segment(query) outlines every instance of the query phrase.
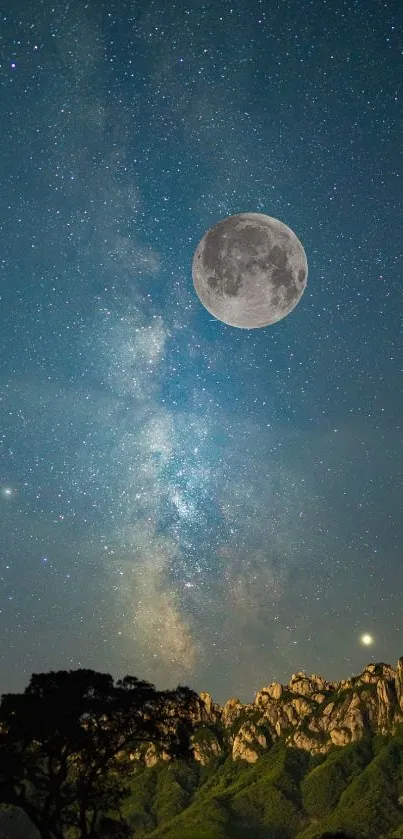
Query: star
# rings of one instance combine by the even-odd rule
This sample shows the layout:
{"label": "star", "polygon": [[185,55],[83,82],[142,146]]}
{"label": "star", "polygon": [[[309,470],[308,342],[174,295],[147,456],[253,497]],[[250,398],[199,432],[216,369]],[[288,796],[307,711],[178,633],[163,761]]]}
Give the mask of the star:
{"label": "star", "polygon": [[365,633],[360,636],[360,641],[362,645],[366,646],[370,646],[374,643],[374,639],[372,635],[368,633]]}
{"label": "star", "polygon": [[[0,135],[2,226],[0,334],[6,350],[0,369],[0,574],[6,575],[5,606],[19,616],[8,624],[0,674],[0,693],[24,689],[30,674],[46,666],[91,666],[117,677],[127,672],[165,688],[174,683],[207,690],[221,703],[233,695],[250,702],[254,691],[274,678],[285,683],[300,666],[335,680],[361,671],[364,659],[381,657],[392,664],[403,654],[400,615],[403,525],[400,479],[402,469],[399,337],[399,171],[397,163],[399,56],[388,4],[379,4],[376,21],[363,19],[359,5],[334,0],[342,21],[337,49],[331,58],[328,33],[316,23],[322,12],[320,0],[306,4],[306,26],[302,30],[287,0],[268,25],[257,3],[235,4],[218,18],[213,2],[197,12],[158,2],[136,22],[137,51],[116,22],[121,4],[111,0],[108,15],[96,15],[95,3],[59,22],[58,4],[41,3],[28,39],[21,14],[1,17],[8,50],[3,94],[8,118]],[[261,213],[296,231],[311,267],[306,292],[289,316],[265,328],[235,328],[216,319],[200,302],[192,282],[192,257],[199,241],[221,221],[243,213]],[[284,259],[275,252],[269,254],[280,280]],[[63,30],[59,51],[45,33],[56,33]],[[111,61],[105,62],[101,45],[106,43]]]}

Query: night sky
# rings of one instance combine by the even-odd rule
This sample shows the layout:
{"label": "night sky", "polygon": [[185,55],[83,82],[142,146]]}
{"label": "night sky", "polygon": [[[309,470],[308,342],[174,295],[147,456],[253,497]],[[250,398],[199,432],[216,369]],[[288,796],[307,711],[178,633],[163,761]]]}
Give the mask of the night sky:
{"label": "night sky", "polygon": [[[182,682],[223,702],[232,694],[251,701],[255,690],[275,679],[286,681],[299,668],[331,678],[347,677],[371,660],[394,662],[403,652],[403,451],[402,410],[403,12],[399,0],[263,0],[118,1],[3,0],[1,6],[0,185],[1,272],[0,463],[0,692],[24,689],[32,672],[88,667],[120,677],[129,672],[165,688]],[[196,247],[206,230],[228,215],[261,211],[288,224],[304,245],[309,265],[308,286],[295,311],[274,326],[246,331],[224,325],[206,312],[194,292],[190,265]]]}

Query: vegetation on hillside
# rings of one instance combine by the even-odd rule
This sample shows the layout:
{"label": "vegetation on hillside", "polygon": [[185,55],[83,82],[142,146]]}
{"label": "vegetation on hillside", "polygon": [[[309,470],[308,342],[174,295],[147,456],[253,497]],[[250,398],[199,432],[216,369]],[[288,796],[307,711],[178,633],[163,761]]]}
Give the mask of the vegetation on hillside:
{"label": "vegetation on hillside", "polygon": [[[125,815],[134,837],[149,837],[153,839],[269,839],[318,839],[325,835],[347,835],[355,839],[403,838],[403,738],[398,734],[394,737],[366,738],[359,743],[334,749],[325,757],[312,759],[306,752],[290,748],[283,742],[277,743],[253,765],[227,758],[218,760],[206,767],[182,761],[139,769],[131,782],[131,793],[124,806]],[[169,812],[164,808],[169,800]]]}
{"label": "vegetation on hillside", "polygon": [[[230,740],[248,718],[245,714],[226,730],[221,722],[195,724],[200,709],[198,696],[185,688],[158,693],[151,684],[129,677],[115,684],[110,676],[85,670],[34,675],[24,694],[4,695],[0,707],[0,801],[16,815],[0,814],[0,839],[163,839],[319,839],[348,836],[352,839],[403,839],[403,730],[383,736],[367,734],[360,742],[343,747],[332,747],[327,755],[314,755],[286,744],[286,735],[263,750],[255,764],[231,759]],[[219,741],[224,751],[204,765],[193,760],[190,739],[195,730],[198,747]],[[144,752],[152,742],[164,759],[148,767],[133,757]]]}

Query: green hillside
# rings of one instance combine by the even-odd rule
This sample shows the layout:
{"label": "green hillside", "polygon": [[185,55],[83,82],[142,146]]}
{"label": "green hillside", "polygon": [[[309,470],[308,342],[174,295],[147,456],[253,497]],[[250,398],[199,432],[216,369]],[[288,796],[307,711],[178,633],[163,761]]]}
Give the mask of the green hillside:
{"label": "green hillside", "polygon": [[[279,742],[262,754],[255,764],[233,761],[231,757],[222,757],[205,766],[193,761],[161,762],[150,768],[139,766],[130,780],[130,793],[123,805],[123,814],[129,826],[131,838],[148,837],[152,839],[318,839],[327,831],[344,831],[355,839],[403,839],[403,733],[392,736],[367,737],[358,743],[332,750],[327,756],[312,756],[304,751],[287,747],[284,742]],[[9,811],[0,816],[0,836],[9,839],[28,839],[37,835],[16,810],[12,819]],[[114,836],[105,822],[104,837]]]}
{"label": "green hillside", "polygon": [[403,736],[399,734],[395,736],[369,738],[346,747],[333,749],[327,756],[313,757],[305,752],[287,747],[281,742],[262,755],[254,765],[222,757],[208,766],[180,761],[158,764],[151,768],[139,768],[131,782],[131,793],[124,806],[124,814],[131,828],[133,837],[148,837],[155,839],[292,839],[316,839],[326,831],[344,830],[357,839],[380,839],[384,837],[403,837]]}

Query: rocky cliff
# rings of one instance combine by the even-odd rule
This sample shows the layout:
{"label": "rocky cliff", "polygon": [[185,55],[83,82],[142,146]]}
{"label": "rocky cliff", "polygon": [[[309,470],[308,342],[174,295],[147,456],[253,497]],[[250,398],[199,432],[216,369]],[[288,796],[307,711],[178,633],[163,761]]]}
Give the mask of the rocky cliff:
{"label": "rocky cliff", "polygon": [[[234,760],[240,759],[252,763],[256,762],[260,754],[281,737],[289,745],[314,753],[327,753],[332,746],[343,746],[361,739],[367,734],[394,732],[398,724],[403,722],[403,657],[398,660],[396,669],[385,663],[370,663],[360,675],[338,682],[330,682],[317,675],[308,676],[304,671],[294,674],[287,685],[274,682],[258,691],[252,704],[243,704],[236,698],[229,699],[224,706],[217,705],[207,693],[200,694],[200,707],[194,720],[195,730],[193,745],[195,759],[204,764],[223,753],[231,754]],[[150,765],[165,755],[158,756],[154,746],[146,755],[146,763]]]}

